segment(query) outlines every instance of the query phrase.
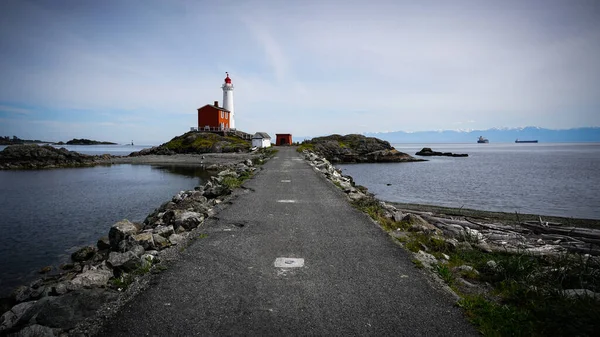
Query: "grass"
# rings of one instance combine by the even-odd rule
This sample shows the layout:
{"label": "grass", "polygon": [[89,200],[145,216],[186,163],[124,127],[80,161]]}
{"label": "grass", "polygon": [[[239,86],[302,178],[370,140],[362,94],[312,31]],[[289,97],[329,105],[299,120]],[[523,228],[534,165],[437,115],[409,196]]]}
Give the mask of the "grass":
{"label": "grass", "polygon": [[[458,304],[464,309],[467,316],[484,336],[594,336],[600,329],[600,300],[587,296],[567,297],[563,290],[572,289],[586,289],[600,294],[600,260],[574,254],[566,254],[555,256],[541,256],[529,254],[524,252],[517,254],[497,252],[488,253],[477,249],[462,249],[448,243],[444,238],[419,232],[405,232],[405,236],[398,239],[407,250],[414,252],[423,250],[439,258],[444,254],[450,257],[448,263],[434,266],[435,273],[456,292],[461,298]],[[364,212],[381,225],[386,231],[407,230],[410,224],[403,221],[395,222],[386,216],[386,211],[376,198],[365,198],[352,203],[354,207]],[[457,282],[460,277],[479,286],[479,293],[474,292]],[[476,237],[468,235],[460,239],[466,242],[478,242]],[[461,209],[460,212],[474,217],[476,211]],[[413,262],[417,268],[425,268],[419,260],[413,258]],[[474,270],[456,268],[463,265],[473,266]],[[519,215],[523,219],[527,215]]]}
{"label": "grass", "polygon": [[122,291],[126,289],[134,282],[137,277],[144,275],[151,272],[153,264],[151,260],[148,259],[137,268],[130,273],[123,273],[118,277],[112,278],[109,282],[112,286],[120,291]]}
{"label": "grass", "polygon": [[174,138],[165,144],[165,147],[178,153],[203,153],[212,152],[215,147],[220,147],[222,152],[234,152],[238,150],[247,151],[250,147],[250,143],[246,140],[233,136],[226,136],[224,137],[217,134],[205,132],[189,132]]}
{"label": "grass", "polygon": [[301,153],[303,150],[307,150],[315,152],[314,151],[314,144],[308,142],[304,142],[298,146],[296,151]]}
{"label": "grass", "polygon": [[237,177],[229,176],[224,176],[220,183],[226,186],[230,189],[234,189],[240,187],[243,183],[245,181],[251,178],[253,174],[251,173],[253,172],[245,171]]}

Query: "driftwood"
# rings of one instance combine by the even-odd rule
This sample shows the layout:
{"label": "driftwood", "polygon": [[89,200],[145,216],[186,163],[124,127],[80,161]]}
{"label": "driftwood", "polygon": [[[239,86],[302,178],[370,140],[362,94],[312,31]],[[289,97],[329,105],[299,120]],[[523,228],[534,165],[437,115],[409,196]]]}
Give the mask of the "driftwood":
{"label": "driftwood", "polygon": [[574,227],[567,227],[559,223],[543,221],[540,216],[538,221],[520,221],[513,224],[483,223],[484,217],[479,222],[464,216],[444,216],[426,212],[407,210],[402,210],[403,212],[416,214],[439,229],[447,235],[461,239],[477,241],[479,246],[484,246],[487,250],[500,252],[519,253],[525,253],[537,255],[557,254],[566,251],[576,253],[600,256],[600,230],[594,229]]}

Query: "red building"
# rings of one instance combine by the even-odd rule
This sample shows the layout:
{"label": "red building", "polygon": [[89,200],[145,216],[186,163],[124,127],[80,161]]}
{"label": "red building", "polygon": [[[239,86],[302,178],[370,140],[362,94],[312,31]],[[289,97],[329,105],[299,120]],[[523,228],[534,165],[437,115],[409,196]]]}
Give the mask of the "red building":
{"label": "red building", "polygon": [[228,130],[230,127],[230,111],[218,106],[218,101],[215,101],[213,106],[208,104],[198,109],[198,131],[207,131]]}
{"label": "red building", "polygon": [[290,134],[276,134],[276,145],[291,145],[292,143],[292,135]]}

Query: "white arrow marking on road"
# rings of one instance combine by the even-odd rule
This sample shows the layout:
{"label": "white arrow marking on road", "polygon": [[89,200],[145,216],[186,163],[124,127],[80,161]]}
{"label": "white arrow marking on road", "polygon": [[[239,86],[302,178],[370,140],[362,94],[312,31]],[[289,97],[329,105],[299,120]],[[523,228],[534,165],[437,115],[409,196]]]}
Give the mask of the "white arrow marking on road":
{"label": "white arrow marking on road", "polygon": [[281,180],[282,183],[289,183],[292,181],[290,180]]}
{"label": "white arrow marking on road", "polygon": [[277,202],[284,203],[294,203],[297,201],[295,200],[277,200]]}

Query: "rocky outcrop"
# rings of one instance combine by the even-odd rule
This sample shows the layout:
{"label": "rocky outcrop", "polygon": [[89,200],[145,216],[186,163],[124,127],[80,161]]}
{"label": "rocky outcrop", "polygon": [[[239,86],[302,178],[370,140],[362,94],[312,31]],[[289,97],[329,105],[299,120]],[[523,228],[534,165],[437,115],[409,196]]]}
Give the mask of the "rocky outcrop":
{"label": "rocky outcrop", "polygon": [[449,152],[440,152],[434,151],[430,148],[423,148],[423,149],[417,152],[416,151],[416,155],[423,156],[438,156],[457,157],[468,157],[468,154],[457,154]]}
{"label": "rocky outcrop", "polygon": [[344,136],[338,135],[332,135],[324,137],[318,137],[303,143],[302,147],[311,149],[324,157],[329,161],[335,163],[356,163],[379,162],[401,162],[424,161],[421,159],[417,159],[392,147],[388,142],[372,137],[366,137],[362,135],[354,134]]}
{"label": "rocky outcrop", "polygon": [[48,145],[42,146],[31,144],[33,145],[12,145],[5,148],[0,154],[0,169],[34,169],[47,168],[70,167],[90,166],[95,165],[97,160],[103,158],[99,156],[92,156],[78,153],[73,151],[69,151],[64,148],[56,148]]}
{"label": "rocky outcrop", "polygon": [[248,152],[251,146],[249,141],[233,135],[222,136],[215,133],[191,131],[180,136],[174,138],[168,142],[156,147],[131,153],[129,156],[157,155],[167,155],[191,153],[217,153],[240,152]]}
{"label": "rocky outcrop", "polygon": [[[238,179],[241,175],[248,176],[257,169],[249,162],[245,161],[225,168],[225,173],[212,177],[211,181],[190,191],[182,191],[148,215],[141,225],[124,219],[111,226],[108,236],[98,240],[97,247],[86,246],[72,253],[72,263],[64,264],[57,275],[48,275],[28,285],[17,288],[10,297],[1,303],[5,309],[0,319],[0,335],[15,333],[32,334],[43,334],[47,331],[59,336],[72,329],[81,321],[94,316],[101,306],[112,301],[141,275],[156,270],[162,261],[173,255],[173,246],[185,246],[191,239],[191,231],[204,223],[205,219],[216,214],[214,206],[221,203],[231,192],[231,188],[225,183],[224,179]],[[268,159],[266,154],[260,161]]]}

